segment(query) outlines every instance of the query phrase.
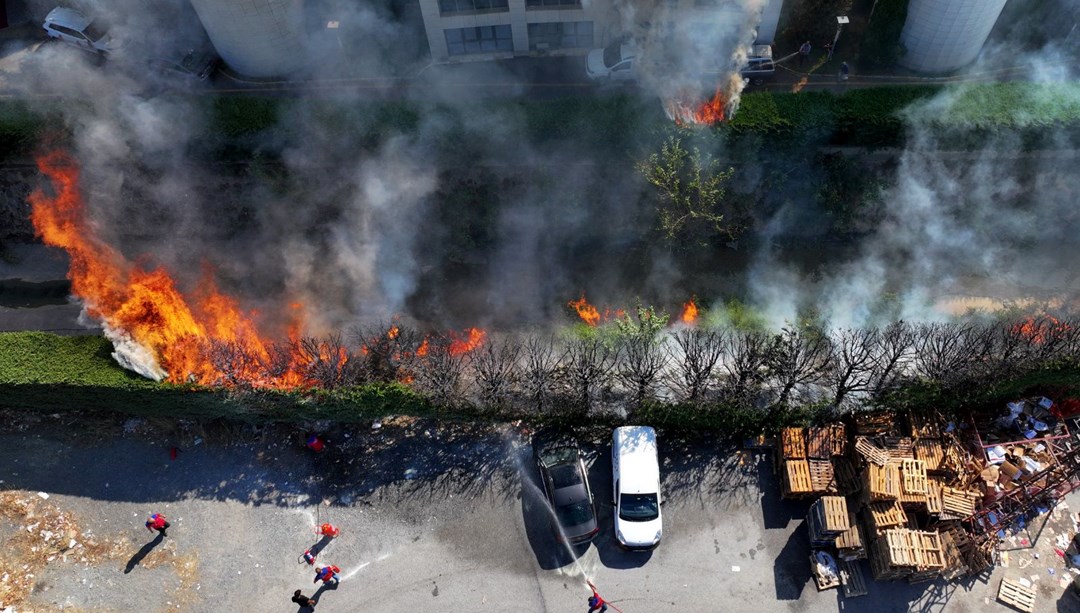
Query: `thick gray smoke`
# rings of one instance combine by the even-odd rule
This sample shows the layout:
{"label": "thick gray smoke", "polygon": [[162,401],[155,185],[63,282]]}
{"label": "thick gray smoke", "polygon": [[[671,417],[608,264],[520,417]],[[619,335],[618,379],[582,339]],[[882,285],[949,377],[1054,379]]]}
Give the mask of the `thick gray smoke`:
{"label": "thick gray smoke", "polygon": [[[743,195],[779,191],[786,200],[768,217],[756,210],[760,235],[693,259],[653,239],[655,195],[634,168],[634,139],[656,139],[656,134],[608,134],[596,147],[581,143],[571,118],[539,128],[512,104],[477,111],[479,93],[437,67],[425,70],[408,95],[429,101],[418,112],[375,106],[366,90],[336,91],[330,99],[295,97],[273,101],[280,128],[269,135],[232,135],[252,154],[230,159],[222,138],[206,132],[213,118],[230,113],[231,99],[164,92],[136,58],[186,49],[201,33],[187,3],[125,0],[87,5],[88,10],[107,11],[128,45],[129,59],[99,63],[77,50],[47,44],[24,60],[16,86],[26,93],[60,95],[80,163],[89,212],[103,238],[146,266],[165,265],[189,291],[211,265],[219,285],[270,324],[284,323],[290,302],[303,302],[311,310],[310,334],[344,330],[360,321],[403,315],[435,327],[489,326],[506,328],[566,321],[566,302],[585,292],[593,303],[623,307],[640,300],[672,309],[696,293],[706,304],[739,297],[780,325],[811,309],[840,327],[900,318],[924,320],[949,316],[939,303],[951,297],[989,297],[992,301],[1070,296],[1076,292],[1076,161],[1073,142],[1042,143],[1036,152],[1009,134],[989,138],[981,151],[950,151],[933,123],[957,98],[952,92],[907,110],[908,147],[906,151],[854,153],[898,160],[879,190],[882,223],[841,249],[828,242],[828,230],[807,221],[823,215],[812,194],[774,178],[812,173],[817,148],[781,159],[738,152]],[[735,70],[751,40],[760,2],[729,3],[728,27],[703,27],[667,14],[667,2],[620,4],[637,40],[651,52],[639,107],[660,110],[657,100],[705,72]],[[395,47],[397,33],[415,40],[416,28],[394,5],[339,4],[311,15],[313,55],[326,54],[335,46],[365,70],[388,74],[416,67],[418,54]],[[1069,51],[1059,44],[1011,55],[1033,67]],[[1053,69],[1032,71],[1037,80],[1067,79],[1056,60]],[[330,16],[340,21],[344,43],[324,26]],[[403,127],[390,138],[375,138],[397,120]],[[815,245],[792,257],[791,241]],[[332,66],[314,63],[312,75],[325,76]],[[476,71],[503,71],[493,63]],[[1006,55],[992,46],[986,57]]]}

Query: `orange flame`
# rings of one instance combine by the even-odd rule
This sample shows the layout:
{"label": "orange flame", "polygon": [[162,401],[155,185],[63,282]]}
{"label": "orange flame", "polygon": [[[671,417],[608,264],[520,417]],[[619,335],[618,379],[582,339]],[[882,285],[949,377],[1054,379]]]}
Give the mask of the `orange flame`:
{"label": "orange flame", "polygon": [[587,302],[584,293],[580,299],[571,301],[567,304],[576,311],[578,316],[589,326],[594,327],[598,325],[601,319],[600,314],[597,308]]}
{"label": "orange flame", "polygon": [[725,112],[726,100],[719,86],[718,86],[713,97],[699,106],[694,112],[693,116],[695,123],[705,125],[713,125],[721,122],[725,120]]}
{"label": "orange flame", "polygon": [[420,346],[416,349],[415,355],[419,357],[424,357],[428,355],[429,349],[429,340],[426,336],[422,342]]}
{"label": "orange flame", "polygon": [[1014,325],[1013,331],[1029,339],[1036,344],[1041,344],[1054,337],[1052,335],[1066,331],[1070,329],[1069,324],[1063,324],[1057,319],[1048,315],[1046,315],[1039,319],[1033,317],[1029,317],[1023,322]]}
{"label": "orange flame", "polygon": [[692,325],[696,323],[699,314],[699,310],[694,299],[692,299],[684,304],[683,310],[680,319],[684,323],[688,325]]}
{"label": "orange flame", "polygon": [[450,354],[456,356],[471,352],[481,346],[485,339],[486,333],[484,330],[475,328],[468,329],[466,338],[457,338],[455,334],[450,344],[448,350]]}
{"label": "orange flame", "polygon": [[[220,371],[208,355],[215,342],[235,344],[261,364],[271,363],[271,344],[260,336],[250,313],[242,312],[236,300],[218,291],[211,269],[206,268],[191,299],[184,296],[169,273],[161,268],[146,270],[128,261],[117,251],[96,237],[85,215],[83,202],[78,189],[79,171],[72,157],[60,150],[37,158],[38,167],[52,182],[56,196],[51,198],[38,188],[28,197],[32,206],[31,219],[37,233],[48,245],[65,248],[71,261],[68,275],[75,295],[82,300],[89,315],[101,320],[111,329],[122,331],[151,353],[172,382],[192,381],[203,384],[225,384],[229,381],[241,381],[257,387],[291,387],[304,383],[293,355],[284,374],[266,375],[258,364],[238,365],[228,373]],[[302,306],[294,303],[289,328],[289,337],[298,338],[302,326]]]}
{"label": "orange flame", "polygon": [[388,330],[387,335],[387,339],[393,340],[397,338],[400,332],[399,326],[395,325]]}
{"label": "orange flame", "polygon": [[669,117],[679,125],[713,125],[725,121],[728,100],[721,85],[718,85],[712,98],[703,102],[698,102],[699,98],[695,95],[684,91],[664,102],[665,110]]}

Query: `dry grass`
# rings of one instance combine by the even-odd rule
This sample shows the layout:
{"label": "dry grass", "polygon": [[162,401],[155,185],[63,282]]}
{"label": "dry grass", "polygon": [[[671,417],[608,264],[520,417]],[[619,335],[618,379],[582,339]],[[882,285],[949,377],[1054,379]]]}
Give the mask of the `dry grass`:
{"label": "dry grass", "polygon": [[[57,505],[33,493],[22,491],[0,491],[0,533],[9,535],[0,545],[0,608],[26,604],[41,573],[51,564],[71,564],[94,565],[102,563],[124,563],[138,549],[127,537],[109,538],[96,537],[83,532],[74,514],[59,509]],[[150,553],[140,564],[144,568],[172,566],[180,584],[171,599],[174,604],[191,605],[196,599],[194,588],[199,578],[198,558],[194,553],[177,554],[174,541],[169,541],[161,548]]]}

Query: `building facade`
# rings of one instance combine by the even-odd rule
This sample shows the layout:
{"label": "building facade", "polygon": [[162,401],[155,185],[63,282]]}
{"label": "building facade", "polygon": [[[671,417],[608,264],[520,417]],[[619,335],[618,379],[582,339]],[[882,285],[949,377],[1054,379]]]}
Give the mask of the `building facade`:
{"label": "building facade", "polygon": [[[628,15],[628,11],[610,0],[521,0],[419,0],[432,58],[435,62],[485,60],[531,55],[578,55],[636,33],[644,24],[654,26],[650,18],[680,15],[688,17],[701,27],[709,27],[710,21],[729,19],[731,15],[745,16],[747,3],[730,0],[657,0],[641,3],[646,10]],[[761,22],[758,28],[758,43],[772,43],[783,0],[763,0],[761,4]]]}

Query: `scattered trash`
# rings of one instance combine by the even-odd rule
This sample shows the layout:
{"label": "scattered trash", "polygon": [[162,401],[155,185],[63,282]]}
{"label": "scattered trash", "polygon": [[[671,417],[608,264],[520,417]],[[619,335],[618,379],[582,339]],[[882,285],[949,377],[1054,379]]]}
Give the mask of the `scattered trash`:
{"label": "scattered trash", "polygon": [[201,437],[195,437],[194,441],[194,445],[198,446],[198,445],[202,444],[203,440]]}
{"label": "scattered trash", "polygon": [[416,478],[417,473],[416,469],[410,468],[405,471],[404,475],[406,480],[411,480]]}
{"label": "scattered trash", "polygon": [[731,567],[731,571],[734,572],[741,572],[741,567],[736,565],[734,565]]}
{"label": "scattered trash", "polygon": [[1055,569],[1051,568],[1048,568],[1047,571],[1049,575],[1055,575]]}
{"label": "scattered trash", "polygon": [[1032,586],[1032,582],[1027,579],[1021,577],[1018,581],[1022,586],[1030,588]]}
{"label": "scattered trash", "polygon": [[379,430],[383,427],[381,421],[376,420],[378,421],[373,422],[371,428],[373,430]]}
{"label": "scattered trash", "polygon": [[44,500],[46,500],[50,497],[48,493],[39,491],[37,495]]}

